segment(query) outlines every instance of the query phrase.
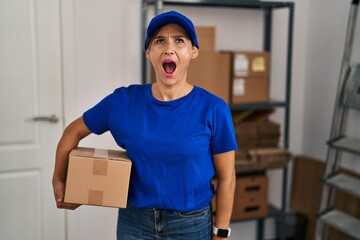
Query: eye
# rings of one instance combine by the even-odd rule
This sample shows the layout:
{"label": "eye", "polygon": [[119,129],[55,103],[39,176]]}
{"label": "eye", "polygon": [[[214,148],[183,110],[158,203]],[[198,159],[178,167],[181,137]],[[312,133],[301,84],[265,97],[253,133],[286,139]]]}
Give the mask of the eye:
{"label": "eye", "polygon": [[164,38],[156,38],[154,42],[156,44],[163,44],[165,42]]}
{"label": "eye", "polygon": [[179,43],[184,43],[184,39],[182,38],[176,38],[176,42]]}

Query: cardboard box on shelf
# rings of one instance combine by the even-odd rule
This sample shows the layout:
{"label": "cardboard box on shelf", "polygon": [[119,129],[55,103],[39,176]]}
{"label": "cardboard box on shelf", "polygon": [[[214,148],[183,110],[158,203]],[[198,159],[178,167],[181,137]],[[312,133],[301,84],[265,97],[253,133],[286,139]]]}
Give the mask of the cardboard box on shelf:
{"label": "cardboard box on shelf", "polygon": [[231,103],[234,104],[250,103],[267,102],[269,101],[269,82],[268,77],[236,77],[232,78],[231,85]]}
{"label": "cardboard box on shelf", "polygon": [[233,210],[231,220],[239,220],[265,216],[268,212],[268,179],[267,175],[251,175],[238,177],[237,176]]}
{"label": "cardboard box on shelf", "polygon": [[241,198],[235,199],[235,203],[231,219],[232,221],[237,220],[249,219],[254,218],[263,217],[267,215],[268,211],[268,204],[267,199],[263,196],[259,196],[255,197]]}
{"label": "cardboard box on shelf", "polygon": [[246,110],[233,111],[232,113],[232,117],[234,125],[236,125],[245,121],[249,121],[258,123],[262,123],[268,121],[270,115],[274,113],[275,111],[275,109],[248,109]]}
{"label": "cardboard box on shelf", "polygon": [[[265,216],[268,212],[268,177],[265,175],[250,175],[248,176],[238,176],[236,180],[236,187],[235,191],[234,200],[233,210],[231,218],[232,221],[237,220],[247,219]],[[212,208],[215,213],[216,211],[216,193],[212,201]],[[216,177],[212,181],[216,192],[217,182]]]}
{"label": "cardboard box on shelf", "polygon": [[277,165],[282,166],[286,166],[291,159],[292,155],[290,151],[284,148],[259,148],[255,149],[251,149],[248,151],[250,158],[255,159],[257,161],[259,165],[264,166],[275,166]]}
{"label": "cardboard box on shelf", "polygon": [[260,136],[273,137],[280,137],[280,124],[272,121],[270,120],[269,120],[266,122],[258,124],[258,128],[259,134]]}
{"label": "cardboard box on shelf", "polygon": [[69,157],[69,161],[66,184],[65,197],[64,201],[70,203],[121,208],[126,208],[127,201],[129,182],[132,163],[130,159],[126,156],[126,152],[122,151],[100,149],[88,148],[80,148],[80,147],[71,151]]}
{"label": "cardboard box on shelf", "polygon": [[269,52],[253,51],[231,51],[232,57],[231,70],[231,103],[234,104],[252,103],[263,102],[269,102]]}
{"label": "cardboard box on shelf", "polygon": [[282,168],[286,167],[291,160],[292,156],[291,152],[286,149],[278,147],[268,147],[264,148],[250,148],[243,150],[236,150],[241,152],[241,154],[235,154],[235,169],[237,174],[240,174],[263,171],[267,169],[276,168]]}
{"label": "cardboard box on shelf", "polygon": [[229,103],[230,99],[230,61],[231,55],[227,53],[205,52],[201,52],[198,57],[191,62],[188,69],[188,74],[187,76],[188,82],[203,88],[212,93],[222,98],[225,102]]}
{"label": "cardboard box on shelf", "polygon": [[253,51],[234,51],[233,54],[233,60],[232,58],[233,64],[233,71],[232,71],[234,78],[241,77],[251,77],[264,78],[268,78],[269,74],[269,52]]}
{"label": "cardboard box on shelf", "polygon": [[272,137],[268,136],[270,137],[262,138],[258,139],[257,143],[257,147],[260,148],[271,148],[269,147],[273,148],[277,147],[279,143],[279,137]]}
{"label": "cardboard box on shelf", "polygon": [[254,109],[245,109],[247,110],[242,110],[232,111],[232,118],[234,125],[238,125],[237,124],[242,122],[246,120],[254,114],[256,113],[256,110]]}
{"label": "cardboard box on shelf", "polygon": [[271,121],[263,122],[265,123],[260,123],[249,121],[245,121],[234,125],[238,147],[241,148],[246,148],[269,147],[274,147],[278,146],[280,138],[280,124]]}
{"label": "cardboard box on shelf", "polygon": [[214,52],[215,50],[215,27],[213,26],[195,26],[195,30],[197,34],[198,44],[199,42],[199,47],[201,51],[201,53],[206,52]]}
{"label": "cardboard box on shelf", "polygon": [[267,147],[277,147],[279,143],[281,133],[280,132],[281,128],[279,123],[274,122],[270,119],[270,115],[274,113],[274,109],[259,109],[257,110],[253,109],[251,110],[233,111],[232,116],[238,147],[242,150],[246,150],[250,148]]}
{"label": "cardboard box on shelf", "polygon": [[237,178],[237,186],[236,188],[238,196],[244,197],[263,196],[267,196],[267,183],[268,179],[267,175],[260,174],[258,175],[253,175],[245,176],[241,176]]}

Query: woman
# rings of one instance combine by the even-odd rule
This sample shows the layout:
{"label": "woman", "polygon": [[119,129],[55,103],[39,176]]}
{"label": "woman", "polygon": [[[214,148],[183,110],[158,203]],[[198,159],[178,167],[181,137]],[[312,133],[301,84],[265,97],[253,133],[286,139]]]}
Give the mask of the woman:
{"label": "woman", "polygon": [[[199,55],[199,46],[193,24],[186,16],[174,11],[170,11],[154,17],[149,24],[145,40],[146,56],[151,62],[156,74],[156,82],[152,84],[134,85],[119,88],[81,116],[66,128],[58,144],[53,181],[54,194],[58,208],[75,209],[80,205],[65,203],[63,200],[69,152],[78,145],[79,141],[91,133],[100,134],[110,131],[118,145],[126,150],[133,163],[129,189],[128,204],[127,209],[119,209],[117,233],[117,240],[136,239],[225,239],[229,237],[230,231],[229,225],[232,210],[235,184],[234,161],[234,151],[237,147],[230,111],[226,103],[221,99],[199,87],[191,85],[187,80],[187,70],[191,61]],[[215,223],[211,223],[211,201],[214,191],[210,181],[216,175],[218,181]]]}

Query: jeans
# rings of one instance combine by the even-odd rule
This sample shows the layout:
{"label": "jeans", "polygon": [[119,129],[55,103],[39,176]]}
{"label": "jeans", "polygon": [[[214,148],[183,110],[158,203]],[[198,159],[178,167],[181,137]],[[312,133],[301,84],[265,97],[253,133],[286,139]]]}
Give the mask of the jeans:
{"label": "jeans", "polygon": [[194,211],[188,212],[182,212],[170,210],[147,208],[136,208],[129,206],[125,209],[119,209],[117,229],[117,240],[152,240],[156,239],[167,240],[207,240],[211,239],[212,228],[211,215],[212,215],[210,206]]}

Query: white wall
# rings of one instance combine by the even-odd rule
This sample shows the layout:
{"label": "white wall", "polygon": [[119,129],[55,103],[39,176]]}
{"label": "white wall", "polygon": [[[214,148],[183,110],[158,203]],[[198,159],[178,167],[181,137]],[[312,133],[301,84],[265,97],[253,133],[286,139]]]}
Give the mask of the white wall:
{"label": "white wall", "polygon": [[[93,105],[118,86],[140,83],[141,70],[140,59],[142,40],[140,36],[140,1],[112,0],[63,0],[62,4],[63,8],[64,74],[64,84],[65,122],[68,123],[88,108]],[[325,160],[326,150],[325,142],[329,135],[332,114],[344,42],[348,14],[350,7],[350,1],[330,0],[295,0],[295,10],[293,60],[290,147],[294,154],[304,154]],[[221,50],[241,50],[246,49],[261,50],[262,22],[258,12],[235,9],[189,8],[177,8],[193,19],[195,25],[217,25],[216,49]],[[115,239],[116,209],[84,207],[68,214],[69,240],[84,239]],[[278,11],[274,16],[274,25],[275,40],[272,45],[275,52],[273,56],[272,79],[276,79],[284,74],[282,58],[284,54],[284,30],[286,26],[287,12]],[[233,239],[250,240],[255,239],[255,222],[245,222],[232,225],[234,232]],[[280,204],[280,189],[281,174],[278,170],[270,173],[270,201]],[[117,148],[109,135],[103,136],[92,136],[81,143],[83,145],[110,148]],[[350,126],[353,134],[360,136],[360,130],[356,125],[360,116],[352,113]],[[283,96],[282,83],[274,81],[272,85],[271,92]],[[268,237],[274,237],[273,222],[268,220],[266,233]],[[360,59],[359,48],[354,50],[356,56]],[[355,165],[347,161],[348,166]]]}

